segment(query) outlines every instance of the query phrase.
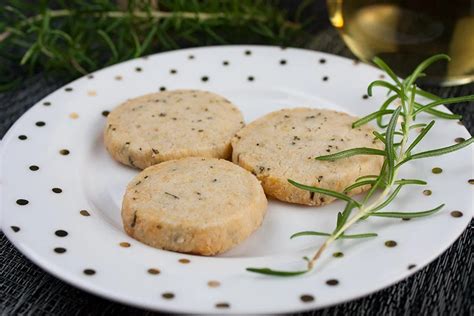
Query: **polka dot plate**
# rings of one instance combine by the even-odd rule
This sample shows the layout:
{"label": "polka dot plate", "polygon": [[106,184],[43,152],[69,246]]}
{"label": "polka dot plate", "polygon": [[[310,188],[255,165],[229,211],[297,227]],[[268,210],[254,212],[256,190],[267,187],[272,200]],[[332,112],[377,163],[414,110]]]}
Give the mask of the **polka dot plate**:
{"label": "polka dot plate", "polygon": [[[170,252],[151,248],[127,236],[123,230],[120,217],[121,201],[126,185],[138,171],[115,162],[104,149],[102,134],[107,113],[127,99],[151,92],[181,88],[205,89],[223,95],[237,105],[249,122],[271,111],[286,107],[305,106],[335,109],[361,116],[377,109],[386,96],[384,90],[376,90],[373,97],[366,96],[367,84],[384,76],[378,69],[337,56],[299,49],[257,46],[222,46],[181,50],[136,59],[107,68],[72,82],[43,99],[18,120],[3,139],[1,173],[2,184],[1,221],[3,231],[16,247],[37,265],[66,282],[97,295],[146,309],[188,313],[260,313],[291,312],[318,308],[343,302],[377,291],[411,275],[441,254],[462,233],[472,216],[473,202],[473,149],[469,148],[445,156],[414,161],[403,169],[401,177],[426,179],[428,185],[402,190],[390,210],[427,210],[445,202],[443,210],[433,216],[405,221],[397,219],[373,218],[359,223],[351,229],[352,233],[376,231],[380,236],[371,239],[338,241],[326,251],[312,273],[298,277],[278,278],[246,272],[245,267],[271,267],[277,269],[300,269],[304,267],[302,257],[311,255],[324,240],[320,237],[305,237],[289,240],[291,233],[304,230],[332,231],[338,211],[344,207],[341,201],[320,208],[297,206],[271,200],[263,226],[239,246],[218,257],[203,257]],[[456,121],[439,119],[418,150],[446,146],[469,137],[467,130]],[[419,121],[427,121],[430,117],[419,115]]]}

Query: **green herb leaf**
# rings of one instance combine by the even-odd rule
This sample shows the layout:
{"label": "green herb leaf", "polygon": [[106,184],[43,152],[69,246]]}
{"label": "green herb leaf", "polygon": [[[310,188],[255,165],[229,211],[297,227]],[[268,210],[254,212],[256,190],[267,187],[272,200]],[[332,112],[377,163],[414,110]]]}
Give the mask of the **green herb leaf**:
{"label": "green herb leaf", "polygon": [[385,144],[386,142],[385,137],[383,135],[376,131],[373,131],[373,135],[374,135],[376,139],[380,140],[381,142]]}
{"label": "green herb leaf", "polygon": [[156,34],[158,30],[158,26],[159,25],[155,24],[147,35],[141,46],[141,49],[140,54],[144,53],[150,46],[152,43],[152,41]]}
{"label": "green herb leaf", "polygon": [[[458,120],[462,119],[462,115],[448,113],[444,112],[431,108],[427,109],[425,109],[424,112],[440,118],[452,120]],[[415,104],[415,109],[417,109],[420,107]]]}
{"label": "green herb leaf", "polygon": [[427,126],[423,128],[421,132],[410,145],[406,150],[407,153],[409,154],[415,147],[425,136],[433,126],[435,123],[435,121],[433,119]]}
{"label": "green herb leaf", "polygon": [[[375,233],[363,233],[361,234],[351,234],[349,235],[345,234],[341,235],[336,239],[355,239],[372,237],[376,237],[378,235]],[[333,235],[330,234],[321,232],[313,231],[302,231],[304,232],[299,232],[292,235],[291,238],[294,238],[304,236],[324,236],[328,237]]]}
{"label": "green herb leaf", "polygon": [[292,271],[273,270],[269,268],[246,268],[247,271],[256,273],[261,274],[274,276],[287,277],[295,276],[304,274],[308,272],[308,270]]}
{"label": "green herb leaf", "polygon": [[437,100],[441,99],[441,98],[433,94],[423,90],[419,89],[417,89],[416,94],[417,94],[426,98],[433,100]]}
{"label": "green herb leaf", "polygon": [[430,210],[417,212],[381,212],[371,213],[370,216],[382,217],[399,218],[412,218],[428,216],[433,214],[437,212],[443,208],[445,204],[442,204],[438,206],[437,207]]}
{"label": "green herb leaf", "polygon": [[403,186],[403,184],[399,184],[392,192],[384,202],[373,208],[371,212],[375,212],[381,209],[382,209],[391,203],[395,198],[396,197]]}
{"label": "green herb leaf", "polygon": [[340,236],[338,239],[356,239],[367,238],[376,237],[379,235],[375,233],[362,233],[360,234],[355,234],[347,235],[345,234]]}
{"label": "green herb leaf", "polygon": [[364,180],[356,182],[353,184],[347,187],[342,191],[345,193],[346,193],[356,188],[358,188],[362,186],[368,185],[372,185],[376,182],[375,178],[374,180]]}
{"label": "green herb leaf", "polygon": [[420,65],[419,64],[410,76],[408,81],[404,83],[405,87],[409,87],[412,86],[421,73],[433,63],[437,61],[445,59],[446,60],[450,61],[450,57],[448,55],[444,54],[438,54],[424,60]]}
{"label": "green herb leaf", "polygon": [[394,148],[394,134],[399,115],[401,111],[401,107],[398,107],[393,114],[388,125],[385,138],[386,139],[385,154],[387,161],[387,179],[388,183],[392,183],[393,178],[395,170],[394,168],[396,156]]}
{"label": "green herb leaf", "polygon": [[395,111],[393,110],[388,109],[384,109],[372,113],[352,123],[352,128],[356,128],[361,126],[375,119],[383,117],[385,115],[391,114]]}
{"label": "green herb leaf", "polygon": [[357,206],[359,206],[359,203],[348,196],[342,193],[326,189],[309,186],[298,183],[292,180],[288,179],[288,182],[298,188],[308,191],[326,195],[334,197],[338,199],[345,200],[345,201],[354,203]]}
{"label": "green herb leaf", "polygon": [[383,70],[389,75],[391,79],[395,81],[397,85],[401,85],[401,82],[393,71],[383,60],[376,56],[376,57],[373,58],[373,61],[379,68]]}
{"label": "green herb leaf", "polygon": [[468,146],[474,142],[474,138],[472,137],[462,142],[454,145],[436,149],[418,153],[412,155],[408,157],[400,163],[400,165],[407,162],[407,161],[431,157],[438,156],[459,150],[463,148]]}
{"label": "green herb leaf", "polygon": [[289,237],[291,238],[289,239],[297,238],[295,237],[308,236],[331,236],[331,234],[322,232],[314,231],[300,231],[302,232],[295,233]]}
{"label": "green herb leaf", "polygon": [[357,155],[378,155],[383,156],[385,155],[385,151],[373,148],[361,147],[359,148],[354,148],[338,152],[333,154],[327,155],[319,156],[315,158],[316,160],[325,161],[331,161],[349,157]]}
{"label": "green herb leaf", "polygon": [[109,48],[112,53],[113,59],[115,61],[119,60],[119,57],[117,49],[114,43],[107,33],[106,32],[102,30],[98,30],[97,32],[103,39],[107,44]]}
{"label": "green herb leaf", "polygon": [[[394,101],[398,99],[400,97],[397,95],[393,95],[387,99],[382,105],[380,108],[380,110],[386,110],[393,102]],[[387,124],[383,124],[383,116],[379,116],[376,120],[377,124],[380,128],[385,128],[389,125]]]}
{"label": "green herb leaf", "polygon": [[378,175],[364,175],[366,176],[362,176],[356,179],[356,182],[361,180],[370,179],[377,179],[378,177]]}
{"label": "green herb leaf", "polygon": [[385,181],[385,175],[387,171],[387,159],[385,159],[381,169],[380,173],[376,179],[376,181],[366,195],[363,200],[362,205],[366,204],[367,202],[370,198],[375,192],[375,191],[383,185]]}
{"label": "green herb leaf", "polygon": [[367,91],[369,96],[371,96],[373,95],[372,91],[374,87],[384,87],[391,91],[395,92],[399,97],[402,97],[403,96],[400,89],[399,89],[394,85],[389,83],[389,82],[381,80],[376,80],[369,84]]}
{"label": "green herb leaf", "polygon": [[422,180],[414,179],[400,179],[395,181],[394,184],[399,185],[406,185],[410,184],[419,185],[425,185],[428,183]]}
{"label": "green herb leaf", "polygon": [[419,107],[415,110],[413,114],[416,115],[421,112],[428,110],[426,109],[431,109],[439,105],[466,102],[474,101],[474,95],[470,95],[468,96],[454,97],[452,98],[442,99],[435,101],[432,102],[426,105]]}
{"label": "green herb leaf", "polygon": [[420,124],[412,124],[409,128],[409,130],[412,130],[418,128],[423,128],[428,124],[422,123],[418,123]]}
{"label": "green herb leaf", "polygon": [[342,213],[340,211],[338,214],[337,218],[336,227],[332,233],[333,235],[337,233],[339,229],[341,229],[346,223],[351,214],[352,210],[356,207],[353,202],[347,202],[345,208]]}
{"label": "green herb leaf", "polygon": [[35,52],[38,48],[38,45],[32,45],[25,53],[22,58],[20,62],[21,65],[23,65],[27,63],[27,62]]}

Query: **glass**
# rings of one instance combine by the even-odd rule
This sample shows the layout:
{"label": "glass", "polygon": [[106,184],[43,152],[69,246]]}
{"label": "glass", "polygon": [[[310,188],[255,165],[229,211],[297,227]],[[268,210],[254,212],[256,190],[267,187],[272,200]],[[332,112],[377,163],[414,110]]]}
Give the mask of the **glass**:
{"label": "glass", "polygon": [[446,86],[464,84],[474,81],[474,0],[377,0],[327,0],[329,14],[331,22],[339,31],[344,41],[355,55],[363,61],[369,62],[374,56],[378,56],[386,61],[400,77],[405,78],[412,69],[424,59],[438,53],[447,53],[452,59],[450,63],[440,62],[433,65],[423,79],[424,83]]}

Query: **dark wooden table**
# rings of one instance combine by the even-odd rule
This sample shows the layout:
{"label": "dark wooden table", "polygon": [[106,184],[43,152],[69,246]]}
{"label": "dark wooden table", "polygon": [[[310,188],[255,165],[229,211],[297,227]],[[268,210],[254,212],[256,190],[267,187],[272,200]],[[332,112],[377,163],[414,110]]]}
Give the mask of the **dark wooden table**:
{"label": "dark wooden table", "polygon": [[[369,296],[350,302],[326,309],[308,312],[300,315],[474,315],[473,258],[472,244],[473,220],[470,226],[454,244],[441,256],[432,263],[406,280]],[[107,315],[111,314],[144,315],[154,315],[155,313],[130,307],[100,298],[77,289],[47,274],[32,263],[13,247],[4,235],[0,233],[0,315]],[[0,138],[4,135],[10,126],[29,108],[39,100],[64,84],[64,81],[47,79],[40,75],[24,83],[20,90],[10,93],[0,94]],[[321,50],[353,58],[334,30],[326,29],[318,34],[308,46],[312,49]],[[449,108],[455,112],[464,115],[463,123],[474,135],[474,104],[459,104]],[[474,94],[474,84],[458,87],[429,89],[444,97],[458,95]]]}

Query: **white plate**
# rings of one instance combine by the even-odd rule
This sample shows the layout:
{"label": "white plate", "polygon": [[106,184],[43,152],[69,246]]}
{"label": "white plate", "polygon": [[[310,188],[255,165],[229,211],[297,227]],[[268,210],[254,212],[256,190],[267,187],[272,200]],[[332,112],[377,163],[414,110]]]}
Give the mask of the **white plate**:
{"label": "white plate", "polygon": [[[285,107],[304,106],[332,108],[360,116],[374,111],[385,97],[385,92],[380,90],[371,98],[364,97],[368,83],[380,77],[382,71],[347,59],[314,51],[255,46],[224,46],[181,50],[133,60],[113,66],[77,80],[46,97],[19,119],[4,137],[2,172],[2,226],[6,235],[21,252],[46,271],[84,290],[124,303],[154,310],[208,313],[257,313],[290,312],[318,308],[346,301],[371,293],[407,277],[440,255],[461,234],[472,216],[473,202],[472,185],[467,182],[473,177],[473,149],[465,149],[443,157],[413,161],[400,176],[427,179],[428,187],[414,187],[404,190],[391,208],[397,210],[425,210],[446,202],[445,208],[435,216],[407,221],[372,218],[356,225],[350,232],[376,231],[380,236],[369,240],[338,241],[327,251],[311,274],[290,278],[280,278],[257,275],[245,271],[246,267],[268,266],[273,268],[296,269],[304,267],[302,256],[311,254],[323,241],[319,236],[289,240],[290,234],[303,230],[331,231],[335,224],[336,212],[343,207],[342,201],[320,208],[303,207],[271,201],[263,226],[242,244],[224,255],[212,258],[187,255],[154,249],[130,238],[123,232],[120,216],[121,198],[127,183],[138,171],[114,162],[103,147],[102,135],[105,119],[102,112],[113,108],[128,98],[159,90],[160,87],[205,89],[221,94],[235,103],[249,122],[266,113]],[[419,150],[449,145],[458,137],[469,138],[468,131],[455,121],[439,120]],[[397,247],[389,248],[383,244],[388,240],[397,241]],[[460,210],[465,215],[457,218],[450,215],[453,210]],[[343,258],[333,258],[331,254],[337,251],[344,252]],[[328,279],[338,279],[337,287],[326,284]],[[432,167],[442,167],[442,174],[432,174]],[[19,199],[28,200],[28,205],[17,205]],[[429,197],[422,193],[425,188],[433,192]],[[208,281],[218,281],[219,286],[209,286]],[[150,274],[148,269],[157,269],[162,273]],[[69,155],[59,154],[62,149],[69,149]],[[62,193],[53,193],[52,188],[62,188]],[[67,252],[57,253],[54,248],[64,248]],[[130,247],[119,246],[123,242],[130,243]],[[29,170],[32,165],[40,167],[35,171]],[[188,259],[190,263],[181,263],[179,259]]]}

